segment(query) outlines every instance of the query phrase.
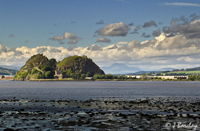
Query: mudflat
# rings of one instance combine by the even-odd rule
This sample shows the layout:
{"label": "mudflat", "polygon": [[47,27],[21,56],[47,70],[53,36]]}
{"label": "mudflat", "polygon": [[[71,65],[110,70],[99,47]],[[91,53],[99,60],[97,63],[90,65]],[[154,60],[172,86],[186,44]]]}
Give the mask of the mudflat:
{"label": "mudflat", "polygon": [[38,100],[34,99],[30,100],[13,98],[14,99],[4,99],[0,100],[0,130],[10,129],[17,131],[49,131],[53,130],[60,131],[72,131],[76,130],[81,131],[89,130],[94,131],[103,131],[107,130],[114,131],[127,131],[144,130],[148,131],[169,130],[176,130],[180,131],[189,130],[200,130],[200,97],[155,97],[153,98],[134,99],[124,100],[126,99],[109,98],[81,100],[77,100],[73,99],[69,100]]}

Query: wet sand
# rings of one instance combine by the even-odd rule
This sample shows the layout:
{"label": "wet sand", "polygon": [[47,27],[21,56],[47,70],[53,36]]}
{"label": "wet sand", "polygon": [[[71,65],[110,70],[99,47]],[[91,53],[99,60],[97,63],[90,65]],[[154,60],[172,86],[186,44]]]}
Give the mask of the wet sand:
{"label": "wet sand", "polygon": [[[91,99],[83,101],[73,100],[31,100],[12,98],[14,99],[4,99],[0,100],[0,130],[10,129],[17,131],[75,131],[107,131],[132,131],[143,130],[147,131],[174,130],[178,131],[193,130],[200,130],[200,97],[189,97],[185,98],[177,97],[158,97],[156,98],[151,98],[135,99],[129,100],[113,98]],[[182,127],[184,123],[187,127],[186,126]],[[180,122],[182,125],[180,128]]]}

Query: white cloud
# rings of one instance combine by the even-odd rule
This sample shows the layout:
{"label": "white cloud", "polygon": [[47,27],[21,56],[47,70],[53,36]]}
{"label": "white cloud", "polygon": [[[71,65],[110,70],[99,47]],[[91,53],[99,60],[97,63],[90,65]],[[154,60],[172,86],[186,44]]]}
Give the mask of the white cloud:
{"label": "white cloud", "polygon": [[56,36],[54,37],[49,39],[61,41],[64,39],[64,36]]}
{"label": "white cloud", "polygon": [[127,25],[122,22],[118,23],[108,24],[105,26],[103,26],[105,27],[100,29],[95,33],[97,33],[102,36],[126,36],[128,32],[129,28],[128,29],[128,25]]}
{"label": "white cloud", "polygon": [[176,60],[181,61],[183,61],[192,63],[195,62],[200,61],[200,58],[193,58],[188,56],[186,57],[181,57]]}
{"label": "white cloud", "polygon": [[149,40],[148,40],[141,42],[141,44],[144,44],[149,42]]}
{"label": "white cloud", "polygon": [[[200,38],[200,32],[199,34],[200,26],[200,21],[199,19],[189,23],[188,20],[183,17],[181,18],[183,19],[173,19],[171,22],[171,27],[165,26],[167,27],[163,27],[163,32],[169,37],[179,34],[183,34],[186,37],[191,39]],[[183,22],[184,23],[179,23],[179,22]]]}
{"label": "white cloud", "polygon": [[7,47],[0,44],[0,53],[3,52],[7,52],[8,48]]}
{"label": "white cloud", "polygon": [[121,42],[116,43],[120,45],[121,44],[127,44],[128,42],[121,41]]}
{"label": "white cloud", "polygon": [[52,38],[48,38],[52,40],[57,40],[61,42],[59,43],[62,44],[64,43],[62,42],[61,41],[64,39],[70,40],[68,42],[68,44],[75,44],[82,39],[80,38],[74,34],[73,34],[66,32],[65,31],[64,36],[56,36]]}
{"label": "white cloud", "polygon": [[96,42],[97,42],[110,43],[112,41],[108,38],[98,38]]}
{"label": "white cloud", "polygon": [[[136,66],[141,68],[145,70],[152,69],[157,69],[160,67],[170,67],[183,68],[183,66],[189,67],[200,66],[199,62],[200,54],[200,39],[190,39],[181,34],[172,37],[168,37],[163,33],[154,39],[142,42],[140,42],[133,40],[125,44],[125,42],[118,42],[124,45],[117,44],[117,45],[114,44],[103,47],[96,45],[92,45],[88,47],[65,48],[61,47],[42,46],[33,48],[29,48],[24,46],[12,49],[10,49],[4,46],[0,45],[0,63],[3,63],[3,65],[24,65],[27,60],[32,56],[38,53],[38,52],[42,53],[49,58],[54,58],[58,61],[66,57],[74,55],[86,55],[99,65],[102,66],[108,66],[114,63],[118,62],[122,62],[130,66]],[[75,38],[75,36],[69,34],[65,37],[70,38]]]}
{"label": "white cloud", "polygon": [[164,5],[173,6],[200,6],[200,4],[188,3],[170,3],[166,2],[168,3],[164,3]]}
{"label": "white cloud", "polygon": [[78,39],[78,37],[74,34],[70,34],[72,33],[65,32],[64,37],[65,39],[69,39],[73,40],[74,39]]}

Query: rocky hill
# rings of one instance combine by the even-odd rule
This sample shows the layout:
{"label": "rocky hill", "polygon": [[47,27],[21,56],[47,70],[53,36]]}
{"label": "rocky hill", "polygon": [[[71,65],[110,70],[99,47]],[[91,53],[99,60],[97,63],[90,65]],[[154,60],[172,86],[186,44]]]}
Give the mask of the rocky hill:
{"label": "rocky hill", "polygon": [[91,77],[95,74],[105,74],[103,70],[100,69],[92,60],[92,59],[86,57],[88,56],[71,56],[66,58],[65,58],[60,62],[58,62],[56,66],[57,70],[59,70],[63,72],[63,76],[64,75],[68,77],[73,77],[74,74],[78,75],[85,74],[87,76],[91,76]]}
{"label": "rocky hill", "polygon": [[62,72],[63,77],[71,77],[75,79],[85,78],[87,76],[92,76],[95,74],[104,74],[104,72],[89,58],[86,57],[88,56],[72,56],[65,58],[61,61],[60,62],[56,62],[56,61],[54,58],[49,60],[46,56],[43,56],[43,54],[39,54],[32,56],[20,70],[20,71],[17,72],[14,78],[14,80],[24,80],[35,79],[54,78],[55,70],[61,72]]}
{"label": "rocky hill", "polygon": [[32,56],[20,70],[20,71],[17,72],[14,78],[16,80],[27,80],[32,79],[49,78],[53,78],[55,70],[56,64],[56,60],[54,59],[50,59],[50,60],[45,56],[42,55],[44,54],[39,54]]}

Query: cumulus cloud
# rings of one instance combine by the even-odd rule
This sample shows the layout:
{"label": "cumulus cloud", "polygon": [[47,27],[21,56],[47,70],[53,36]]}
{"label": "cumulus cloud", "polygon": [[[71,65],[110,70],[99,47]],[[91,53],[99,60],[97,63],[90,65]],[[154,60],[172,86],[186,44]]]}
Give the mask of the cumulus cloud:
{"label": "cumulus cloud", "polygon": [[182,34],[186,37],[190,39],[196,38],[200,38],[200,32],[199,34],[200,28],[200,20],[197,20],[190,22],[182,17],[181,19],[173,19],[171,22],[171,26],[167,26],[163,27],[163,32],[167,34]]}
{"label": "cumulus cloud", "polygon": [[56,36],[52,38],[50,38],[48,39],[61,41],[64,39],[64,36]]}
{"label": "cumulus cloud", "polygon": [[97,42],[110,43],[112,41],[108,38],[98,38],[96,42]]}
{"label": "cumulus cloud", "polygon": [[140,36],[146,38],[147,38],[151,37],[151,35],[144,33]]}
{"label": "cumulus cloud", "polygon": [[47,50],[47,48],[41,47],[43,48],[38,48],[37,51],[37,53],[41,54]]}
{"label": "cumulus cloud", "polygon": [[148,21],[150,22],[145,22],[143,26],[143,28],[144,28],[152,26],[156,26],[158,25],[154,22],[156,21]]}
{"label": "cumulus cloud", "polygon": [[107,49],[117,49],[119,47],[116,45],[111,45],[113,46]]}
{"label": "cumulus cloud", "polygon": [[133,26],[134,24],[135,23],[132,23],[128,24],[128,26]]}
{"label": "cumulus cloud", "polygon": [[67,51],[72,51],[74,49],[73,46],[69,46],[67,49],[69,50]]}
{"label": "cumulus cloud", "polygon": [[127,25],[122,22],[118,23],[108,24],[107,25],[95,32],[99,35],[104,36],[126,36],[129,30],[128,25]]}
{"label": "cumulus cloud", "polygon": [[104,22],[105,21],[101,20],[95,23],[98,25],[104,24]]}
{"label": "cumulus cloud", "polygon": [[75,34],[70,34],[72,33],[65,32],[64,37],[66,39],[73,39],[71,40],[75,39],[79,39],[78,38]]}
{"label": "cumulus cloud", "polygon": [[0,53],[3,52],[7,52],[8,48],[7,47],[0,44]]}
{"label": "cumulus cloud", "polygon": [[61,40],[67,39],[68,41],[69,39],[68,44],[75,44],[82,39],[80,38],[74,34],[73,34],[66,32],[65,31],[64,36],[56,36],[52,38],[50,38],[48,39],[55,40],[56,40],[60,42],[60,44],[64,44],[65,43]]}
{"label": "cumulus cloud", "polygon": [[[176,49],[185,48],[194,47],[198,47],[198,48],[200,47],[199,42],[200,44],[200,39],[189,39],[187,38],[183,35],[175,35],[177,36],[169,37],[164,38],[164,40],[160,41],[158,45],[157,46],[158,49]],[[164,35],[163,33],[162,35]]]}
{"label": "cumulus cloud", "polygon": [[50,51],[50,52],[55,53],[60,53],[62,51],[60,50],[55,48],[51,48]]}
{"label": "cumulus cloud", "polygon": [[87,50],[95,51],[96,50],[101,50],[101,47],[97,45],[92,45],[88,47]]}
{"label": "cumulus cloud", "polygon": [[121,41],[116,44],[127,44],[129,42]]}
{"label": "cumulus cloud", "polygon": [[78,41],[78,39],[76,39],[68,41],[68,44],[76,44]]}
{"label": "cumulus cloud", "polygon": [[154,37],[159,36],[161,33],[160,29],[153,31],[152,34]]}
{"label": "cumulus cloud", "polygon": [[131,51],[134,49],[139,49],[141,46],[140,42],[139,42],[135,40],[134,40],[130,42],[129,42],[125,45],[122,46],[118,48],[118,50],[122,50]]}
{"label": "cumulus cloud", "polygon": [[130,29],[134,31],[129,33],[131,34],[139,34],[138,31],[138,30],[142,28],[142,26],[138,26],[134,27],[130,27],[132,28]]}
{"label": "cumulus cloud", "polygon": [[[27,60],[33,55],[39,53],[43,54],[49,58],[54,58],[59,61],[66,57],[74,55],[78,55],[80,56],[85,55],[93,59],[94,62],[101,66],[107,66],[117,62],[121,62],[125,63],[130,66],[136,66],[140,68],[145,70],[152,69],[156,69],[164,67],[180,68],[184,67],[185,68],[197,66],[200,66],[198,59],[200,58],[200,38],[192,39],[188,38],[183,34],[177,34],[168,38],[165,33],[161,33],[161,34],[153,39],[141,42],[134,40],[127,42],[119,42],[120,44],[116,44],[110,45],[103,47],[97,45],[93,45],[86,47],[75,47],[71,46],[67,48],[59,47],[44,46],[32,48],[24,47],[26,46],[15,48],[10,49],[7,47],[0,44],[0,63],[5,63],[5,65],[24,65]],[[65,37],[71,38],[75,38],[75,36],[69,34]],[[194,24],[196,23],[194,20]]]}
{"label": "cumulus cloud", "polygon": [[191,13],[190,18],[191,20],[189,21],[193,21],[199,18],[200,17],[196,15],[196,13],[192,14]]}

